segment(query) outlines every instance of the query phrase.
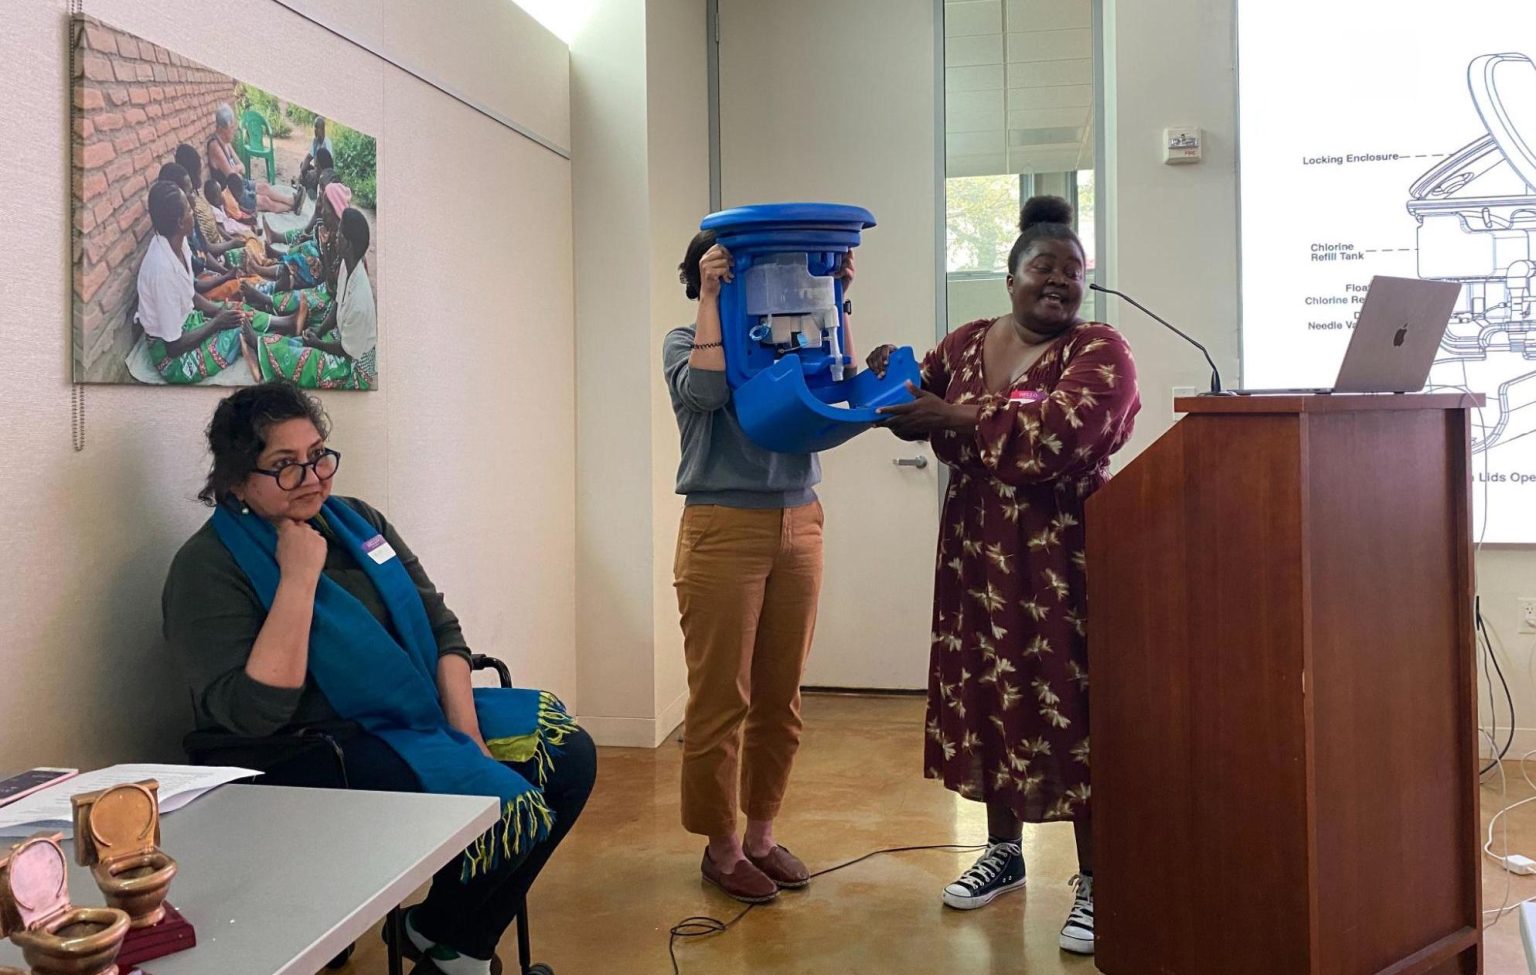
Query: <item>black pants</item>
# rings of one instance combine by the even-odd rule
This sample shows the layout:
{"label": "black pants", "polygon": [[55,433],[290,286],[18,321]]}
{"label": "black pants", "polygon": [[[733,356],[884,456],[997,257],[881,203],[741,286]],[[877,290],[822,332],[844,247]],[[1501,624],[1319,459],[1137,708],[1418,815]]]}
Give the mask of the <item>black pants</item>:
{"label": "black pants", "polygon": [[[456,857],[435,875],[427,899],[412,915],[412,924],[428,939],[480,960],[492,957],[505,930],[515,921],[517,911],[534,881],[579,816],[591,792],[596,774],[596,751],[590,735],[578,728],[558,749],[543,794],[555,818],[549,837],[500,862],[496,869],[461,882],[462,857]],[[348,781],[351,789],[400,792],[422,792],[422,787],[414,772],[382,739],[360,732],[339,740],[344,756]],[[271,768],[259,781],[270,784],[318,787],[337,787],[335,757],[324,745],[310,748]],[[506,764],[531,782],[538,781],[533,762]]]}

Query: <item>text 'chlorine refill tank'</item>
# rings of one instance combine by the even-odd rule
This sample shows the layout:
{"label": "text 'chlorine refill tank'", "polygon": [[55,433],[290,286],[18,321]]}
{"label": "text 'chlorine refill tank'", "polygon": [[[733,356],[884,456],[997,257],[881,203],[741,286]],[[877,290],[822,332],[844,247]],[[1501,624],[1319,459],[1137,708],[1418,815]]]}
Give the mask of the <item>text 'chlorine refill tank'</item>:
{"label": "text 'chlorine refill tank'", "polygon": [[701,222],[732,255],[734,280],[722,283],[719,300],[727,375],[740,425],[752,441],[769,450],[790,453],[822,451],[843,443],[880,421],[878,407],[911,401],[905,383],[920,383],[919,369],[910,347],[893,352],[883,379],[867,369],[854,374],[848,348],[842,282],[834,276],[844,254],[860,244],[862,231],[876,225],[872,213],[860,207],[825,203],[782,203],[739,207],[711,214]]}

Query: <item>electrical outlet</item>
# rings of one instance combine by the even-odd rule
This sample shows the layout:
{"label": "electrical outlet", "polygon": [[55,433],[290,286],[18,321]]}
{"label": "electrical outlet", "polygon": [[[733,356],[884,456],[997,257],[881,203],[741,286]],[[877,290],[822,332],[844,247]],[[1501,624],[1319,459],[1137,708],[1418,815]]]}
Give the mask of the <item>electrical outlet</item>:
{"label": "electrical outlet", "polygon": [[1519,602],[1520,615],[1519,632],[1526,634],[1536,634],[1536,597],[1522,597]]}

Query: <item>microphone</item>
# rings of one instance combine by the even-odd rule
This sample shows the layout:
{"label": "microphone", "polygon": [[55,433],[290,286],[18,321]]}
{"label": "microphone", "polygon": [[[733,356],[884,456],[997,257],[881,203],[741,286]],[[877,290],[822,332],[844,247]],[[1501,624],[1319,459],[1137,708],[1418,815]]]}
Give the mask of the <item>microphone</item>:
{"label": "microphone", "polygon": [[1223,389],[1218,370],[1206,347],[1187,334],[1171,324],[1128,295],[1116,290],[1107,288],[1095,283],[1090,283],[1089,288],[1094,291],[1114,295],[1126,301],[1166,328],[1201,351],[1211,369],[1211,387],[1209,393],[1201,395],[1234,395]]}

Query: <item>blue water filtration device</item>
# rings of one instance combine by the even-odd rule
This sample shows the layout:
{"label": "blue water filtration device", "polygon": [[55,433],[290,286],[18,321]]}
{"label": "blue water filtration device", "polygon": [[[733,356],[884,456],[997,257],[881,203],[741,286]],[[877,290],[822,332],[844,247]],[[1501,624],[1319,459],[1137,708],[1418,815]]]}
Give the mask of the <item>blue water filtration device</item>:
{"label": "blue water filtration device", "polygon": [[878,407],[911,401],[905,383],[920,384],[920,370],[910,346],[893,352],[884,378],[864,369],[850,377],[842,282],[834,276],[844,254],[860,244],[862,231],[876,225],[872,213],[857,206],[823,203],[783,203],[739,207],[711,214],[701,222],[732,255],[734,280],[722,284],[719,300],[726,370],[740,424],[754,443],[777,452],[798,453],[828,450],[879,423]]}

